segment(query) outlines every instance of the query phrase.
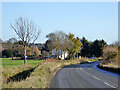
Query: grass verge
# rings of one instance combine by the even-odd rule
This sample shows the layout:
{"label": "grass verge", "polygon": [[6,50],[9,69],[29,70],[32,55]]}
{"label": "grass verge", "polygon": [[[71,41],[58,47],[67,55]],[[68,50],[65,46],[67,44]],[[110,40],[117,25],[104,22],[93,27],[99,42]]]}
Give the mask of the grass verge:
{"label": "grass verge", "polygon": [[[24,71],[28,71],[36,66],[41,62],[43,61],[41,60],[27,60],[27,65],[22,64],[24,63],[24,60],[12,60],[12,58],[1,58],[2,64],[2,71],[1,69],[2,73],[2,87],[8,87],[7,82],[9,79],[12,79],[10,78],[16,75],[19,76],[16,74],[22,73]],[[22,78],[21,76],[20,78]]]}

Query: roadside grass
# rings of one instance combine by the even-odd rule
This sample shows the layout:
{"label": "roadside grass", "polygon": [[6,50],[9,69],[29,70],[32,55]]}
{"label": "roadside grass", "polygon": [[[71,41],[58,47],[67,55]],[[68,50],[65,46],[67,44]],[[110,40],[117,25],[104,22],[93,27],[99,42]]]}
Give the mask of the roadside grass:
{"label": "roadside grass", "polygon": [[37,68],[34,70],[35,71],[31,73],[30,77],[29,77],[25,80],[19,82],[15,82],[11,81],[10,83],[4,85],[3,87],[6,88],[46,88],[48,85],[50,81],[50,77],[51,78],[54,71],[55,70],[59,70],[57,69],[61,66],[60,63],[54,62],[50,63],[52,62],[45,62],[45,63],[41,65]]}
{"label": "roadside grass", "polygon": [[[58,60],[52,59],[48,59],[46,60],[45,60],[39,64],[40,65],[36,68],[35,69],[33,72],[31,72],[30,76],[25,79],[26,80],[16,81],[11,81],[8,83],[3,83],[3,86],[1,87],[6,88],[49,88],[49,85],[52,78],[58,70],[65,66],[75,64],[81,64],[87,61],[79,60]],[[7,76],[11,76],[20,72],[17,72],[20,70],[16,69],[15,68],[17,67],[14,67],[16,65],[8,65],[13,67],[11,68],[13,69],[10,69],[9,72],[10,74],[12,71],[10,71],[13,70],[13,72],[13,74]],[[22,66],[20,65],[16,68],[19,68],[21,71],[21,69],[24,70],[22,69],[27,70],[28,68],[28,66],[22,65]],[[6,68],[6,74],[8,70]]]}
{"label": "roadside grass", "polygon": [[94,59],[89,59],[88,62],[94,62],[99,60],[96,58]]}
{"label": "roadside grass", "polygon": [[1,58],[2,64],[2,81],[4,82],[2,82],[4,86],[4,83],[6,83],[7,79],[19,73],[33,68],[43,61],[44,60],[27,60],[27,64],[26,65],[22,64],[24,63],[24,60],[12,60],[12,58]]}
{"label": "roadside grass", "polygon": [[94,62],[100,60],[98,59],[103,59],[101,57],[93,59],[89,58],[86,58],[82,57],[81,60],[85,62]]}

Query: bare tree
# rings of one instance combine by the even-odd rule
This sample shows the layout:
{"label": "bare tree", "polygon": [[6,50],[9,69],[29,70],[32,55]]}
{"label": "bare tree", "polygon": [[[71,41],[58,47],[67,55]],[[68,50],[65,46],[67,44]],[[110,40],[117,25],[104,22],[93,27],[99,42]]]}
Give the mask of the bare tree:
{"label": "bare tree", "polygon": [[12,25],[11,23],[11,26],[14,31],[15,31],[19,38],[22,42],[22,44],[24,48],[24,64],[26,64],[26,46],[29,45],[30,42],[34,43],[38,38],[40,33],[40,30],[38,30],[36,25],[31,21],[27,19],[22,18],[24,17],[20,17],[14,22],[16,23]]}
{"label": "bare tree", "polygon": [[49,40],[48,47],[50,47],[52,51],[54,48],[56,52],[57,57],[58,56],[59,56],[60,49],[62,52],[63,50],[64,56],[64,60],[65,58],[65,52],[70,50],[71,49],[71,45],[72,43],[67,34],[62,31],[56,31],[56,32],[48,34],[46,37],[50,39],[47,40]]}

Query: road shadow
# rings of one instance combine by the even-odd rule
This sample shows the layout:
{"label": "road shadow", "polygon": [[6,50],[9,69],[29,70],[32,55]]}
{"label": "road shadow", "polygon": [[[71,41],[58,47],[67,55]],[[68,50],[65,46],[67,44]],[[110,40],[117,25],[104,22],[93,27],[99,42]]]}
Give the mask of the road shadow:
{"label": "road shadow", "polygon": [[99,65],[97,65],[97,67],[103,70],[111,72],[116,73],[120,75],[120,68],[113,68],[107,67],[103,67]]}
{"label": "road shadow", "polygon": [[91,65],[97,62],[83,62],[83,63],[72,65],[65,66],[62,68],[93,68],[93,65]]}
{"label": "road shadow", "polygon": [[14,76],[8,78],[6,83],[9,83],[11,81],[19,81],[24,80],[28,77],[30,77],[30,75],[34,70],[36,67],[31,69],[30,69],[19,73],[14,75]]}
{"label": "road shadow", "polygon": [[75,65],[71,65],[65,66],[62,68],[80,68],[82,66],[79,64]]}

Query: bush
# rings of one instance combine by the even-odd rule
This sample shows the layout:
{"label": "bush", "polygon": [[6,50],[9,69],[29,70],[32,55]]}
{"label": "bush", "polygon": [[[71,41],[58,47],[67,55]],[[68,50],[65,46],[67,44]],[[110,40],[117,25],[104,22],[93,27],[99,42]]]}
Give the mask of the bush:
{"label": "bush", "polygon": [[118,65],[117,61],[118,61],[117,57],[118,59],[118,47],[116,46],[108,46],[104,48],[103,51],[103,61],[102,59],[101,65],[108,65],[106,64],[110,63]]}
{"label": "bush", "polygon": [[13,51],[11,50],[3,50],[2,52],[2,56],[11,57],[13,56]]}
{"label": "bush", "polygon": [[108,59],[112,59],[116,58],[117,54],[118,53],[110,51],[106,54],[108,54],[108,58],[107,56]]}

